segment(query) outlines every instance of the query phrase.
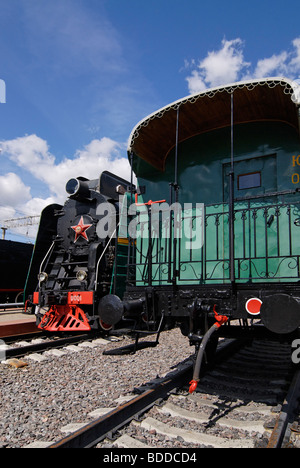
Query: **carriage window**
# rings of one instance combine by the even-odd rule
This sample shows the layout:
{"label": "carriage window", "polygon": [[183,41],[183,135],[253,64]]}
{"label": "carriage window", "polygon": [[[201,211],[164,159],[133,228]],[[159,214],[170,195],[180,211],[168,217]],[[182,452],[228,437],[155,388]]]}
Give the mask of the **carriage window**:
{"label": "carriage window", "polygon": [[238,189],[240,190],[253,188],[260,187],[261,185],[261,172],[255,172],[253,173],[243,174],[238,176],[237,185],[238,183]]}

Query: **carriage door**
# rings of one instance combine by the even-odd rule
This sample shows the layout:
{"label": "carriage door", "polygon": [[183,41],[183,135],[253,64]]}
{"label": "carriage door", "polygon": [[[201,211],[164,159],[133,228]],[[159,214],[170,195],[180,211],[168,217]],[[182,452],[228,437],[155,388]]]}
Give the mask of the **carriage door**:
{"label": "carriage door", "polygon": [[[270,277],[271,265],[268,260],[269,256],[276,257],[276,252],[278,241],[275,218],[275,212],[277,201],[276,195],[271,195],[277,192],[277,177],[276,154],[234,161],[234,197],[235,203],[234,207],[235,217],[234,225],[235,241],[235,279],[243,281],[251,279],[262,280]],[[225,163],[223,167],[223,203],[228,206],[229,196],[229,181],[230,163]],[[229,236],[228,223],[224,223],[224,243],[229,244]],[[276,269],[276,265],[272,265],[272,269]],[[227,253],[229,249],[224,247]]]}

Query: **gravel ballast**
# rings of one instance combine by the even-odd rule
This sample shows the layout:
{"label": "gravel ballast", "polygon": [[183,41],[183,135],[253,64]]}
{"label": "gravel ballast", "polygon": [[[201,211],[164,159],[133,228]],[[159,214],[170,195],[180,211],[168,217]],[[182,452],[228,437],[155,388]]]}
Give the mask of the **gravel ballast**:
{"label": "gravel ballast", "polygon": [[19,448],[38,440],[53,442],[60,439],[65,435],[60,431],[62,427],[72,423],[82,423],[92,421],[88,414],[100,407],[116,407],[115,399],[131,394],[133,389],[157,377],[162,377],[193,354],[194,349],[189,346],[188,339],[182,335],[178,328],[161,333],[158,347],[145,348],[132,355],[102,355],[104,350],[122,347],[134,341],[126,336],[122,341],[99,345],[95,348],[81,347],[79,352],[65,351],[64,355],[59,357],[46,354],[47,360],[42,362],[36,362],[30,359],[24,358],[29,366],[18,368],[0,364],[1,389],[0,426],[0,447]]}

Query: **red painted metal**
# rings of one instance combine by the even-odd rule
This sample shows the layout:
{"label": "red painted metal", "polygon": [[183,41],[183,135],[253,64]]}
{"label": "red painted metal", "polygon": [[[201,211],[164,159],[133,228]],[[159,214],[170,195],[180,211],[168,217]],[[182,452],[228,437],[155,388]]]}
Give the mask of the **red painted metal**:
{"label": "red painted metal", "polygon": [[68,295],[67,303],[70,305],[81,304],[88,304],[92,305],[93,303],[93,291],[75,291],[73,292],[69,292]]}
{"label": "red painted metal", "polygon": [[50,307],[49,311],[45,313],[38,327],[39,329],[46,330],[51,332],[66,331],[90,331],[91,329],[86,315],[83,310],[79,307],[75,305],[69,305],[57,306],[55,305]]}

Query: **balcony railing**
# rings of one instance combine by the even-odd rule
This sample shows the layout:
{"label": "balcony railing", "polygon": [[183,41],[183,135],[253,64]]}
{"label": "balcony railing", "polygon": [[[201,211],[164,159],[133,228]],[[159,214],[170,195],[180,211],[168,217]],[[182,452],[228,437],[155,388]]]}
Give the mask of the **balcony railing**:
{"label": "balcony railing", "polygon": [[[129,257],[128,284],[136,286],[179,284],[213,284],[230,282],[229,233],[229,215],[228,204],[223,204],[209,205],[183,210],[180,214],[170,211],[168,216],[163,212],[156,213],[155,217],[146,215],[140,216],[139,223],[139,234],[134,244],[133,254]],[[239,200],[235,202],[234,217],[234,280],[241,283],[271,281],[300,281],[300,202],[290,202],[279,201],[277,196],[257,199]]]}

